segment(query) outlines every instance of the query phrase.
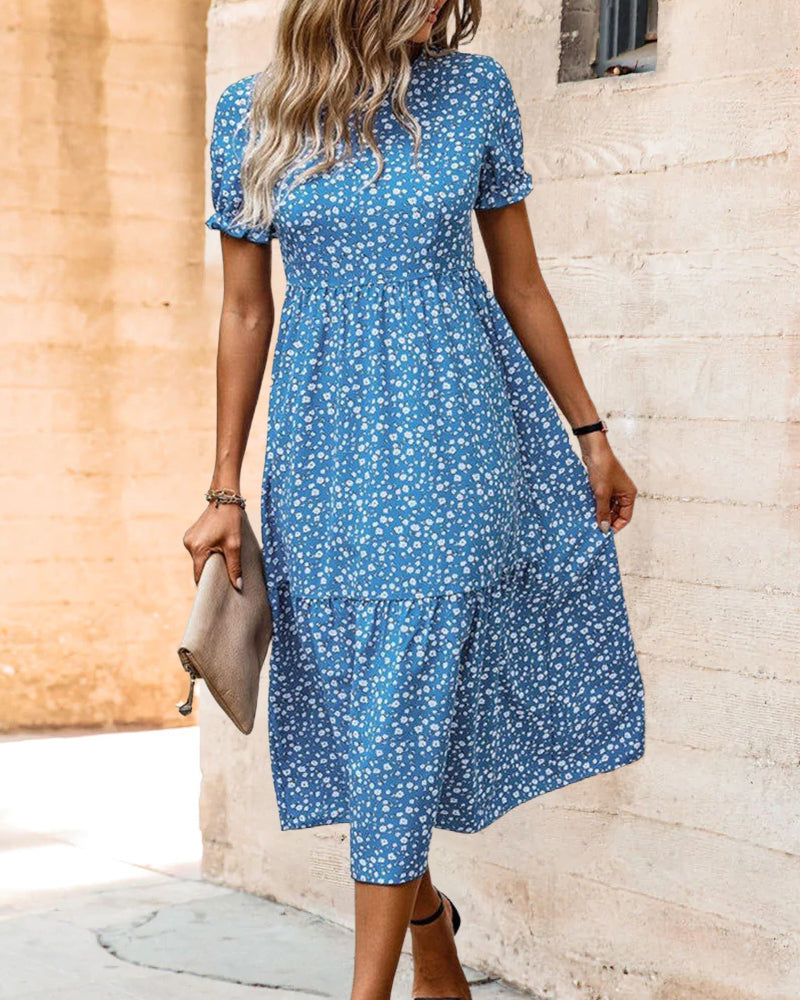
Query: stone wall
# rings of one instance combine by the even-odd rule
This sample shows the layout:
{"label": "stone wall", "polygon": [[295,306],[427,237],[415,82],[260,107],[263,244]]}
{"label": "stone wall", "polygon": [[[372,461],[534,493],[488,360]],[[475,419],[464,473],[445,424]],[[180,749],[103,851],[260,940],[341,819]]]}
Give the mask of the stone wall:
{"label": "stone wall", "polygon": [[[527,205],[542,266],[616,450],[641,489],[634,523],[618,539],[625,589],[645,682],[648,719],[646,756],[630,766],[554,791],[516,809],[480,834],[434,834],[431,860],[435,878],[458,901],[466,922],[459,937],[464,959],[558,1000],[791,1000],[800,994],[800,833],[796,808],[800,783],[800,678],[798,674],[798,339],[798,91],[800,6],[786,1],[767,5],[710,0],[660,0],[658,72],[557,84],[560,8],[558,0],[500,0],[489,7],[474,48],[498,56],[512,78],[524,122],[527,163],[536,183]],[[346,826],[280,833],[269,773],[264,685],[257,729],[244,739],[202,695],[203,826],[206,875],[351,923]],[[209,100],[230,80],[258,69],[268,58],[276,4],[250,0],[213,6],[210,25]]]}
{"label": "stone wall", "polygon": [[0,730],[59,725],[177,724],[175,703],[186,691],[175,650],[193,597],[190,560],[181,543],[183,531],[200,512],[213,465],[213,370],[217,324],[203,304],[204,119],[207,0],[8,0],[0,20],[3,72],[0,304],[3,355],[2,414],[2,586],[0,634]]}

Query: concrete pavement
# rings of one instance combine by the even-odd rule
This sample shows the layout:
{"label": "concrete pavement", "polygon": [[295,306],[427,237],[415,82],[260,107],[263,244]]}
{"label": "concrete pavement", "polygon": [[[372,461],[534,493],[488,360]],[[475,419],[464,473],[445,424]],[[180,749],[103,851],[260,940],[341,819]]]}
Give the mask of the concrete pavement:
{"label": "concrete pavement", "polygon": [[[296,909],[201,880],[201,842],[198,825],[198,732],[194,727],[166,730],[104,734],[45,734],[0,739],[0,1000],[237,1000],[262,996],[275,1000],[347,999],[351,974],[352,935],[348,929]],[[474,1000],[521,1000],[525,995],[470,969]],[[404,953],[393,997],[410,998],[411,965]]]}

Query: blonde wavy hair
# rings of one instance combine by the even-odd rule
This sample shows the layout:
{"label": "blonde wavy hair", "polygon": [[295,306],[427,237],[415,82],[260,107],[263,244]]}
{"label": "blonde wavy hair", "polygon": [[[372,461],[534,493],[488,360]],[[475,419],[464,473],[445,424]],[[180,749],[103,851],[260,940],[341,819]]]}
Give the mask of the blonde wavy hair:
{"label": "blonde wavy hair", "polygon": [[[389,93],[391,110],[412,138],[415,158],[421,141],[421,126],[406,107],[406,93],[411,77],[410,40],[419,31],[432,6],[431,0],[286,0],[280,11],[274,57],[255,82],[248,116],[249,136],[242,162],[243,203],[235,221],[248,227],[267,228],[275,211],[275,187],[287,167],[312,164],[293,178],[291,188],[353,155],[354,145],[367,145],[374,152],[378,165],[370,183],[381,177],[385,159],[375,140],[373,124],[379,106]],[[445,0],[429,37],[419,54],[435,58],[457,49],[460,42],[473,39],[481,17],[481,0]],[[448,22],[453,19],[452,34],[447,38]]]}

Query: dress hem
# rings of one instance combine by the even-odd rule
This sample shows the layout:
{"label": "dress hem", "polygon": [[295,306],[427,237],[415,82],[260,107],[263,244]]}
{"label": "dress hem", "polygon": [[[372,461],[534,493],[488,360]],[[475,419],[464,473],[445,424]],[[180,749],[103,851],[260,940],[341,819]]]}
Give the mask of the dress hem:
{"label": "dress hem", "polygon": [[[477,823],[467,824],[443,820],[433,823],[433,829],[459,833],[476,833],[482,831],[512,810],[542,795],[585,779],[605,773],[609,773],[644,757],[645,743],[641,741],[620,757],[599,766],[586,766],[573,770],[568,778],[563,774],[557,774],[539,784],[535,790],[530,790],[530,786],[514,795],[499,808]],[[286,832],[338,824],[346,824],[350,821],[345,811],[343,815],[333,814],[313,820],[296,823],[279,818],[281,832]],[[380,884],[400,884],[395,882],[386,882]]]}

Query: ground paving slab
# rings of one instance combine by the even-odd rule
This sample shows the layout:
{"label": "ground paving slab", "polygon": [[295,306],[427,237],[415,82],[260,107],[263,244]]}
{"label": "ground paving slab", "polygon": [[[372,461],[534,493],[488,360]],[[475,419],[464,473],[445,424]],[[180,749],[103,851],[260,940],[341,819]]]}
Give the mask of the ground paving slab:
{"label": "ground paving slab", "polygon": [[[347,1000],[352,972],[352,931],[318,916],[244,892],[202,880],[197,810],[199,782],[196,729],[117,734],[74,734],[0,739],[0,1000],[239,1000],[262,997],[272,1000]],[[466,969],[474,1000],[522,1000],[529,996],[473,969]],[[411,995],[411,960],[403,954],[392,1000],[408,1000]],[[159,804],[159,824],[151,824],[154,796]]]}

